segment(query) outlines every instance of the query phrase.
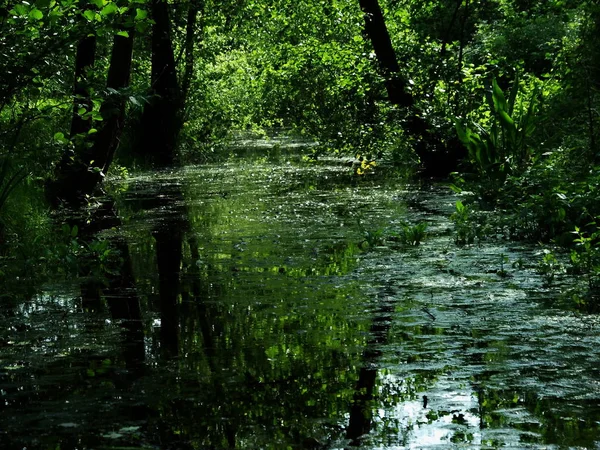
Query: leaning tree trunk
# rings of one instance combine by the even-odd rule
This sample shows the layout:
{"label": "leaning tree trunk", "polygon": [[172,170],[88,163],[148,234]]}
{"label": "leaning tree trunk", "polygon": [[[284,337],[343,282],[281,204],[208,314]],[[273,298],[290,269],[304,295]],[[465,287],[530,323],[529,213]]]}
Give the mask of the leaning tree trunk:
{"label": "leaning tree trunk", "polygon": [[[107,80],[107,96],[101,106],[100,113],[103,119],[98,132],[94,134],[91,145],[82,145],[72,157],[67,158],[58,166],[55,179],[47,184],[46,194],[52,204],[57,205],[62,201],[71,206],[81,205],[85,200],[86,195],[91,195],[102,179],[111,163],[118,145],[125,117],[125,100],[121,92],[129,83],[131,69],[133,42],[133,29],[127,29],[128,36],[115,35]],[[88,124],[81,123],[74,118],[73,131],[89,131]]]}
{"label": "leaning tree trunk", "polygon": [[152,18],[154,22],[152,34],[152,69],[151,80],[153,97],[144,110],[141,126],[141,153],[155,164],[161,166],[169,165],[174,162],[177,138],[181,127],[182,96],[177,77],[176,67],[170,30],[169,10],[165,0],[152,0]]}
{"label": "leaning tree trunk", "polygon": [[401,74],[397,59],[378,0],[358,0],[365,17],[365,33],[372,43],[377,60],[379,69],[384,78],[389,100],[392,104],[409,109],[409,114],[403,126],[409,136],[414,137],[416,144],[416,151],[425,167],[425,173],[429,175],[447,175],[457,164],[455,155],[450,155],[442,139],[429,125],[415,104],[413,96],[408,90],[408,83]]}
{"label": "leaning tree trunk", "polygon": [[407,91],[407,82],[401,75],[395,52],[386,26],[382,11],[377,0],[360,0],[360,5],[365,17],[365,31],[373,46],[380,70],[385,78],[385,84],[389,99],[392,104],[406,107],[414,105],[414,100],[411,93]]}

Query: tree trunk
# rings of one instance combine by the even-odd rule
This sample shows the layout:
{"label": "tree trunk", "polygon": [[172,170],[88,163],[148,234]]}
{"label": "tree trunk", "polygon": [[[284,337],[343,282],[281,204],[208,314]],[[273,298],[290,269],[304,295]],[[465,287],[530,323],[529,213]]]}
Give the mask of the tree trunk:
{"label": "tree trunk", "polygon": [[141,130],[141,154],[148,156],[151,161],[160,166],[170,165],[174,162],[177,138],[181,127],[181,111],[182,107],[181,96],[177,75],[170,30],[169,11],[165,0],[152,0],[152,17],[154,21],[152,37],[152,91],[153,97],[150,104],[146,106],[142,119]]}
{"label": "tree trunk", "polygon": [[96,36],[91,35],[82,38],[78,45],[75,63],[75,76],[74,89],[73,112],[70,135],[73,137],[79,134],[87,134],[92,126],[91,118],[83,119],[79,113],[80,108],[88,112],[92,110],[92,105],[86,73],[95,63],[96,41]]}
{"label": "tree trunk", "polygon": [[[58,165],[56,166],[55,173],[57,179],[72,169],[75,156],[82,151],[84,145],[89,142],[85,138],[92,127],[92,123],[91,118],[84,119],[78,111],[83,108],[87,113],[93,109],[88,83],[86,79],[86,71],[92,67],[95,63],[96,41],[96,36],[86,36],[79,41],[76,54],[75,63],[74,87],[73,92],[73,106],[70,136],[75,146],[75,153],[71,148],[65,149]],[[53,204],[57,204],[56,198],[49,198]]]}
{"label": "tree trunk", "polygon": [[[103,173],[107,172],[117,149],[125,118],[125,111],[126,103],[125,98],[120,91],[128,86],[130,81],[133,45],[133,29],[129,29],[127,37],[115,35],[110,66],[107,79],[107,87],[110,92],[100,109],[105,125],[101,128],[94,143],[92,157],[95,167],[101,168]],[[97,173],[93,185],[95,186],[101,179],[102,175]]]}
{"label": "tree trunk", "polygon": [[190,0],[186,28],[185,53],[185,67],[182,79],[181,94],[181,99],[182,103],[185,103],[187,99],[193,75],[195,58],[194,57],[194,46],[195,40],[197,19],[200,9],[199,0]]}
{"label": "tree trunk", "polygon": [[133,29],[128,29],[129,36],[115,35],[107,81],[108,94],[99,110],[103,119],[101,128],[94,136],[92,145],[81,147],[73,158],[68,158],[64,165],[59,165],[55,180],[47,184],[46,194],[50,202],[56,206],[59,202],[63,201],[72,206],[77,206],[83,203],[86,195],[91,195],[110,166],[119,142],[125,116],[125,101],[120,90],[128,86],[130,78],[133,42]]}
{"label": "tree trunk", "polygon": [[416,139],[415,150],[425,169],[424,174],[435,176],[445,176],[455,169],[461,152],[453,147],[447,148],[439,134],[432,130],[428,123],[415,105],[414,98],[407,88],[408,84],[402,76],[392,44],[378,0],[358,0],[365,17],[365,33],[372,42],[381,73],[385,78],[385,86],[391,103],[402,107],[409,108],[409,114],[403,126],[407,133]]}
{"label": "tree trunk", "polygon": [[406,107],[414,105],[414,100],[411,93],[407,92],[407,82],[401,75],[395,52],[385,23],[382,11],[377,0],[360,0],[360,5],[365,17],[365,31],[372,43],[380,69],[385,79],[385,84],[389,99],[392,104]]}

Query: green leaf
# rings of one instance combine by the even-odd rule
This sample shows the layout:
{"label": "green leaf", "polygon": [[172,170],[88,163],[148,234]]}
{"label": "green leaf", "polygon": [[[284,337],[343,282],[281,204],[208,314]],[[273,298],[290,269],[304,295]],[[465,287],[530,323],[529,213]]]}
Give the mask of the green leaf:
{"label": "green leaf", "polygon": [[116,35],[121,36],[127,38],[129,38],[129,33],[126,31],[120,31],[116,33]]}
{"label": "green leaf", "polygon": [[93,21],[94,20],[96,15],[93,11],[89,10],[85,10],[82,15],[89,21]]}
{"label": "green leaf", "polygon": [[64,133],[60,132],[56,132],[54,136],[54,139],[60,142],[63,142],[65,139]]}
{"label": "green leaf", "polygon": [[14,10],[16,14],[22,16],[27,15],[27,14],[29,11],[28,7],[26,5],[22,4],[17,4],[16,6],[15,4]]}
{"label": "green leaf", "polygon": [[35,20],[39,20],[43,19],[44,15],[43,14],[39,9],[35,8],[34,8],[30,11],[29,16],[29,17]]}
{"label": "green leaf", "polygon": [[149,13],[145,10],[137,8],[136,11],[135,21],[147,19],[148,14]]}
{"label": "green leaf", "polygon": [[112,3],[108,3],[105,7],[101,9],[100,14],[104,16],[108,16],[114,14],[118,11],[118,6],[117,8],[116,4],[111,2]]}
{"label": "green leaf", "polygon": [[462,125],[459,120],[455,120],[455,127],[457,131],[458,136],[461,142],[465,143],[463,144],[467,144],[469,143],[469,139],[467,133],[467,128]]}
{"label": "green leaf", "polygon": [[517,72],[515,75],[515,79],[509,95],[508,106],[508,114],[512,116],[514,111],[514,107],[516,98],[519,88],[519,76]]}
{"label": "green leaf", "polygon": [[503,92],[497,83],[496,78],[492,82],[492,97],[494,105],[496,111],[506,111],[507,107],[506,100]]}
{"label": "green leaf", "polygon": [[90,0],[90,3],[94,4],[99,9],[103,7],[107,2],[102,0]]}
{"label": "green leaf", "polygon": [[505,126],[512,127],[514,128],[514,123],[513,119],[509,116],[507,112],[503,110],[499,110],[499,117],[501,121]]}

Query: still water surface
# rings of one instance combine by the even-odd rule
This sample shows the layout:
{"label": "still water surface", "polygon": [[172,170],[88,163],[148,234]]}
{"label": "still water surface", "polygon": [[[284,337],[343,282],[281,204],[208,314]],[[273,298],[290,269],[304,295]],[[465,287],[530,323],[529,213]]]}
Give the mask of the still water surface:
{"label": "still water surface", "polygon": [[[121,224],[100,237],[128,244],[133,277],[127,281],[115,272],[103,297],[91,296],[89,277],[67,285],[47,286],[34,298],[2,313],[0,344],[0,447],[10,449],[157,449],[270,449],[600,448],[600,325],[597,318],[559,309],[552,300],[558,293],[544,287],[534,269],[539,259],[535,249],[495,243],[459,248],[454,243],[449,218],[456,200],[443,185],[409,185],[394,177],[356,177],[343,161],[330,159],[312,165],[271,153],[272,158],[242,158],[169,172],[144,173],[113,183]],[[405,224],[428,223],[427,236],[419,247],[406,246],[390,238]]]}

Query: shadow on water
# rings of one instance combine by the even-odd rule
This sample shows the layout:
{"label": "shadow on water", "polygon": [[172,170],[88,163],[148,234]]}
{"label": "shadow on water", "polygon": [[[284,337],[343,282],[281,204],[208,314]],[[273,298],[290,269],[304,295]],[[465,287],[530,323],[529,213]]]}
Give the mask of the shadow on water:
{"label": "shadow on water", "polygon": [[378,305],[369,331],[370,335],[363,353],[363,360],[352,404],[350,410],[349,422],[346,433],[351,446],[360,446],[362,437],[368,435],[371,430],[375,396],[375,391],[378,368],[378,361],[383,351],[381,347],[387,340],[388,334],[393,318],[395,306],[389,296],[395,293],[391,290],[380,292],[378,298]]}
{"label": "shadow on water", "polygon": [[[117,208],[106,201],[99,213],[108,224],[82,232],[82,239],[101,235],[120,256],[118,270],[108,270],[102,280],[92,280],[92,267],[84,263],[76,286],[45,286],[37,296],[5,313],[0,321],[0,447],[5,448],[53,449],[140,448],[190,449],[499,448],[595,448],[600,440],[598,394],[600,345],[595,316],[577,316],[548,304],[550,295],[535,271],[536,250],[491,242],[481,247],[455,247],[448,218],[456,199],[438,186],[415,187],[374,176],[356,179],[342,161],[322,161],[319,166],[291,163],[282,154],[270,161],[245,159],[140,175],[115,184]],[[419,248],[407,247],[386,239],[405,223],[427,222],[429,235]],[[498,268],[507,260],[521,262],[500,278]],[[365,233],[382,237],[365,245]]]}
{"label": "shadow on water", "polygon": [[[2,354],[3,370],[0,374],[4,407],[1,411],[0,443],[6,448],[14,448],[17,443],[28,448],[73,448],[93,442],[91,424],[105,414],[103,403],[110,395],[111,388],[128,389],[135,380],[143,375],[145,361],[144,340],[140,306],[133,276],[127,243],[116,234],[104,240],[104,251],[113,255],[112,261],[100,271],[84,254],[78,264],[80,278],[79,295],[69,298],[67,294],[50,292],[21,305],[18,312],[21,327],[9,326],[8,331],[14,333],[3,343],[7,351]],[[69,219],[69,226],[77,231],[80,245],[89,246],[103,230],[120,225],[113,200],[106,199],[93,209],[91,217],[75,215]],[[95,345],[95,340],[104,338],[111,343]],[[118,328],[106,329],[106,322],[116,323]]]}

